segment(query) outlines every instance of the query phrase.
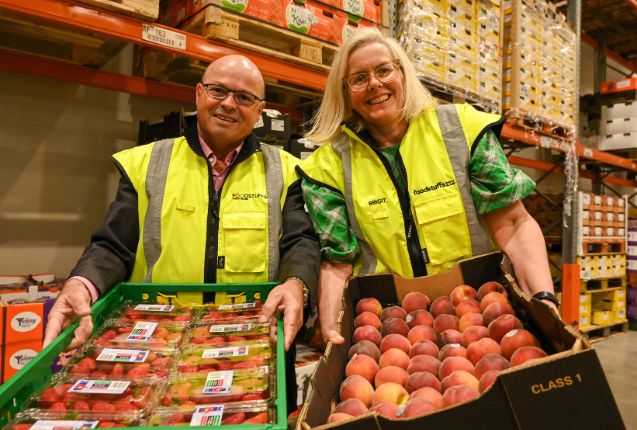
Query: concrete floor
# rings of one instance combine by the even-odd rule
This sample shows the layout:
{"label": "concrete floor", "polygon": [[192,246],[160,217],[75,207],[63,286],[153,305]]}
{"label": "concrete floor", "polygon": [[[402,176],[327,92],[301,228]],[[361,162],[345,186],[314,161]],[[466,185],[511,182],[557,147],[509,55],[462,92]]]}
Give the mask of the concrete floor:
{"label": "concrete floor", "polygon": [[593,344],[601,363],[625,424],[627,430],[637,430],[637,397],[636,393],[637,385],[637,331],[629,331],[595,343]]}

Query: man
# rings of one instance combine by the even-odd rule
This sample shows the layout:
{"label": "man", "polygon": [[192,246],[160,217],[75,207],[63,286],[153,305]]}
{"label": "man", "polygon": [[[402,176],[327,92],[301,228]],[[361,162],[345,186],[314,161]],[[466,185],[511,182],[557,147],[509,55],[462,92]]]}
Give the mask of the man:
{"label": "man", "polygon": [[227,283],[281,281],[269,294],[262,311],[261,321],[271,320],[277,310],[284,312],[284,349],[289,349],[303,321],[304,298],[312,297],[317,283],[320,255],[312,224],[305,211],[299,181],[294,170],[298,160],[289,154],[258,142],[251,132],[264,107],[264,81],[257,67],[246,57],[234,55],[221,58],[210,64],[196,88],[197,118],[187,121],[184,136],[152,143],[115,154],[114,158],[121,175],[118,192],[108,211],[104,224],[95,232],[89,245],[73,270],[50,313],[44,341],[45,347],[78,316],[81,320],[70,349],[85,343],[92,330],[90,306],[99,296],[120,281],[167,283]]}

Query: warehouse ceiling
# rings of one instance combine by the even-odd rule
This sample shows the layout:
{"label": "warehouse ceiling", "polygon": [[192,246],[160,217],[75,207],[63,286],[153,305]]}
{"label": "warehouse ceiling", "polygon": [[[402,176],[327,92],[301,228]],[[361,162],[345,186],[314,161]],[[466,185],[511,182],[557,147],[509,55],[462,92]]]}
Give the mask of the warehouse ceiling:
{"label": "warehouse ceiling", "polygon": [[[637,64],[637,0],[582,0],[582,15],[581,26],[584,33],[605,47],[615,52],[625,60],[633,64]],[[633,67],[633,72],[637,68]]]}

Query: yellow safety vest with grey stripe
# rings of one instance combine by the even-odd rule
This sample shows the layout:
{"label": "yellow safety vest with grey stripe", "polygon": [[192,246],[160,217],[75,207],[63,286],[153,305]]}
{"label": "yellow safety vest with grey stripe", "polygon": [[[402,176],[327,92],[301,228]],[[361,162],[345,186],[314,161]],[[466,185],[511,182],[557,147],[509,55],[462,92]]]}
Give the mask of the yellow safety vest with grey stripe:
{"label": "yellow safety vest with grey stripe", "polygon": [[[203,283],[207,238],[212,232],[207,231],[212,176],[208,161],[192,151],[184,137],[167,139],[117,153],[113,156],[123,167],[137,192],[140,236],[130,282],[191,283]],[[282,230],[281,214],[288,188],[298,177],[294,169],[299,160],[287,153],[269,145],[261,144],[261,151],[256,151],[246,159],[235,164],[225,180],[220,197],[217,245],[217,255],[223,257],[223,265],[217,264],[216,283],[242,283],[276,281],[279,267],[279,241]]]}
{"label": "yellow safety vest with grey stripe", "polygon": [[[480,222],[472,199],[468,174],[471,146],[489,128],[501,121],[501,116],[478,111],[468,105],[443,105],[430,109],[411,121],[398,151],[405,167],[410,213],[416,228],[428,275],[448,270],[458,260],[494,250],[489,235]],[[322,146],[301,163],[301,169],[311,180],[339,191],[345,198],[350,225],[360,244],[361,254],[354,268],[354,275],[390,272],[410,279],[414,274],[408,250],[406,227],[397,190],[378,153],[344,125],[340,134],[328,144]]]}

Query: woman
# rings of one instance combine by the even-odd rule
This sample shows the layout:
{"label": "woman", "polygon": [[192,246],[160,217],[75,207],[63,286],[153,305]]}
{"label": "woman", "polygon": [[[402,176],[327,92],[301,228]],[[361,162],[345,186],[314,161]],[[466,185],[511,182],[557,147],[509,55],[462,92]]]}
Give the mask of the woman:
{"label": "woman", "polygon": [[429,92],[420,84],[413,66],[400,46],[375,28],[363,28],[353,33],[339,49],[334,59],[323,100],[307,138],[324,144],[301,164],[303,192],[309,212],[321,239],[322,257],[319,305],[323,338],[340,344],[343,340],[335,329],[345,282],[350,275],[389,272],[408,278],[446,271],[459,260],[494,250],[493,242],[509,256],[515,268],[519,283],[525,291],[556,306],[543,236],[539,227],[520,201],[531,193],[535,185],[525,174],[510,167],[497,138],[504,120],[501,116],[478,111],[466,104],[438,106]]}

